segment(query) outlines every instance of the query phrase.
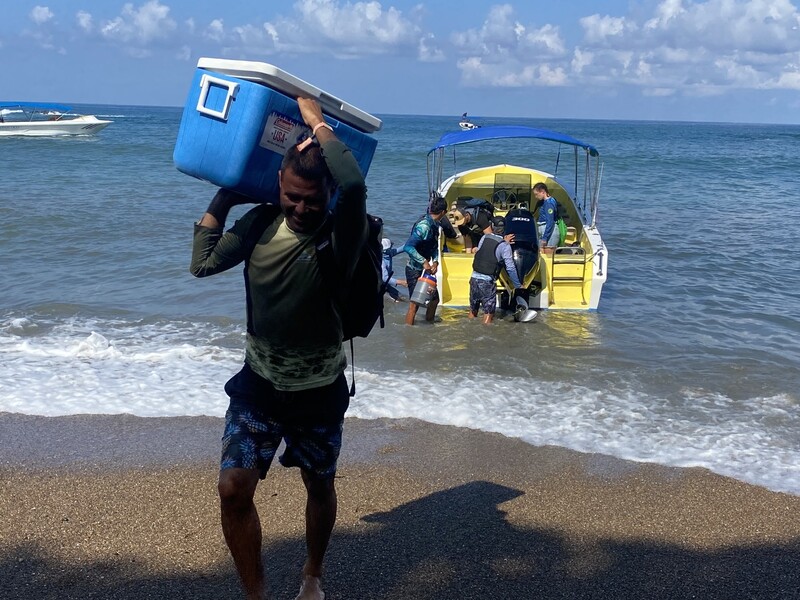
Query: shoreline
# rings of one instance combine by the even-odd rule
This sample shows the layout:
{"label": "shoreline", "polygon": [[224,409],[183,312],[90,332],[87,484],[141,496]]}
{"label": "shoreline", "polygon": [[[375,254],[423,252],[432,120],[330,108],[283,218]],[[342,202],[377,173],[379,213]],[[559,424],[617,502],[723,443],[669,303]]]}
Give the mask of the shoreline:
{"label": "shoreline", "polygon": [[[537,447],[501,435],[407,419],[347,420],[338,476],[339,516],[326,563],[326,588],[330,599],[473,598],[793,598],[800,586],[800,497],[740,482],[700,468],[668,467],[551,447]],[[10,598],[239,598],[241,594],[220,530],[215,486],[222,419],[215,417],[135,417],[128,415],[87,415],[43,417],[0,412],[0,571]],[[303,496],[298,471],[285,469],[275,464],[256,494],[264,532],[264,552],[267,574],[276,598],[294,598],[303,556]]]}

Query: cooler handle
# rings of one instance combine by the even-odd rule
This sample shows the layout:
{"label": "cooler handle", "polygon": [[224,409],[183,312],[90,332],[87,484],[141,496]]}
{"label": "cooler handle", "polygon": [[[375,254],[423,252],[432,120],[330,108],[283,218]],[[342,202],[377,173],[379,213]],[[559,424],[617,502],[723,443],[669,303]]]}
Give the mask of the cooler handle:
{"label": "cooler handle", "polygon": [[[196,110],[201,113],[227,121],[231,100],[236,96],[239,87],[239,83],[226,80],[211,76],[203,73],[200,84],[201,90],[197,103]],[[207,107],[205,105],[211,84],[215,84],[227,88],[226,98],[222,110],[217,111]]]}
{"label": "cooler handle", "polygon": [[332,108],[336,110],[341,111],[345,109],[346,107],[345,103],[342,100],[323,91],[319,95],[319,103],[325,107]]}

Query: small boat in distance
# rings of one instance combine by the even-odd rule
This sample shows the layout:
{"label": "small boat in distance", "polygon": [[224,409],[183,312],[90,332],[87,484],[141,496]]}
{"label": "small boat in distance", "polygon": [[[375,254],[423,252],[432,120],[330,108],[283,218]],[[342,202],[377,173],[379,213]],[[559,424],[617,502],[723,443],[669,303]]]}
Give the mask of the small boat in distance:
{"label": "small boat in distance", "polygon": [[82,115],[71,112],[72,108],[66,105],[51,103],[21,102],[0,102],[0,136],[50,136],[73,135],[90,135],[96,133],[109,125],[112,121],[99,119],[93,115]]}
{"label": "small boat in distance", "polygon": [[459,126],[461,130],[471,130],[479,128],[480,126],[470,121],[467,115],[467,113],[463,113],[460,121]]}

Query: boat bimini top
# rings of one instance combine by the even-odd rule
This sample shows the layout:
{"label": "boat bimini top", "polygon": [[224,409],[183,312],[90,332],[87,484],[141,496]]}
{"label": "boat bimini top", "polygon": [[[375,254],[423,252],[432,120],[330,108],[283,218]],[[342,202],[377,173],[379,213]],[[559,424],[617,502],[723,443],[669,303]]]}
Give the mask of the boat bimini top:
{"label": "boat bimini top", "polygon": [[[594,226],[599,196],[600,181],[602,176],[602,165],[599,152],[594,146],[565,134],[549,130],[523,126],[500,125],[482,127],[470,130],[451,132],[443,134],[435,146],[429,150],[427,158],[428,183],[429,193],[439,192],[444,180],[445,150],[452,150],[453,158],[452,166],[455,167],[455,147],[459,145],[497,140],[518,139],[538,139],[556,143],[559,147],[553,179],[557,178],[559,164],[561,156],[561,145],[572,146],[574,157],[572,166],[573,188],[571,195],[576,206],[581,205],[584,220]],[[579,188],[584,201],[578,202]],[[579,185],[581,178],[584,185]]]}
{"label": "boat bimini top", "polygon": [[442,135],[437,144],[430,150],[429,154],[439,149],[461,144],[496,139],[521,138],[536,138],[570,145],[583,148],[592,156],[596,157],[600,155],[595,147],[570,136],[556,132],[543,129],[520,126],[488,126],[470,130],[453,132]]}

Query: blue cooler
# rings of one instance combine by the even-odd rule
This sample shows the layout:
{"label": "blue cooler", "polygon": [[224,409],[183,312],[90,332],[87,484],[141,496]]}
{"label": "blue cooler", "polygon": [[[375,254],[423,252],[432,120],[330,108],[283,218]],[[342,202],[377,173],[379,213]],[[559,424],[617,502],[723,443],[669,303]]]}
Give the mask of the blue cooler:
{"label": "blue cooler", "polygon": [[277,203],[279,195],[277,173],[286,151],[310,131],[303,121],[295,98],[300,95],[316,99],[338,138],[351,149],[362,171],[366,177],[378,141],[368,134],[378,131],[382,124],[380,120],[267,63],[209,58],[200,58],[183,114],[173,156],[176,167],[182,172],[221,187],[245,194],[263,202]]}

